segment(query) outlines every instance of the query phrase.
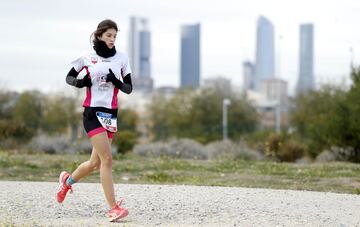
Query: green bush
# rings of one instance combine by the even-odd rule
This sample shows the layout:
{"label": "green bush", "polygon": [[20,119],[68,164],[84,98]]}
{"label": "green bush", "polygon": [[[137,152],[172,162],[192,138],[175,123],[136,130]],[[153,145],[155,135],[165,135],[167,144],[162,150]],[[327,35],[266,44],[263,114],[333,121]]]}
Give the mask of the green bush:
{"label": "green bush", "polygon": [[0,139],[2,140],[11,138],[15,138],[23,141],[27,141],[33,137],[36,131],[32,129],[27,127],[24,123],[15,121],[13,120],[0,120]]}
{"label": "green bush", "polygon": [[250,133],[247,134],[242,137],[243,139],[246,143],[249,148],[256,150],[264,154],[265,152],[265,145],[264,140],[265,142],[268,137],[270,137],[268,136],[274,132],[267,130],[260,130],[262,131],[257,131]]}
{"label": "green bush", "polygon": [[123,131],[122,131],[115,133],[113,140],[113,142],[117,147],[117,153],[120,154],[124,154],[132,150],[135,145],[137,142],[137,137],[135,132],[125,130]]}

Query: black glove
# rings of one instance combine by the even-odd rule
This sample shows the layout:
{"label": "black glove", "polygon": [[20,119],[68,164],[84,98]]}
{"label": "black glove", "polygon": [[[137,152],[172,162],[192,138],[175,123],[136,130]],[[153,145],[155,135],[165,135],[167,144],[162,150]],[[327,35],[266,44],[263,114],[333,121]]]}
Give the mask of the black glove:
{"label": "black glove", "polygon": [[106,78],[106,82],[111,82],[115,85],[117,84],[119,80],[117,79],[115,75],[112,71],[113,70],[109,69],[109,73],[108,73]]}
{"label": "black glove", "polygon": [[92,85],[91,79],[89,75],[90,74],[86,74],[83,79],[77,79],[75,85],[75,87],[81,88],[86,87],[91,87]]}
{"label": "black glove", "polygon": [[130,94],[132,90],[132,86],[131,81],[130,79],[130,84],[126,83],[124,83],[118,79],[117,79],[115,75],[112,71],[113,70],[109,69],[109,74],[107,74],[106,82],[112,82],[114,85],[116,87],[126,94]]}

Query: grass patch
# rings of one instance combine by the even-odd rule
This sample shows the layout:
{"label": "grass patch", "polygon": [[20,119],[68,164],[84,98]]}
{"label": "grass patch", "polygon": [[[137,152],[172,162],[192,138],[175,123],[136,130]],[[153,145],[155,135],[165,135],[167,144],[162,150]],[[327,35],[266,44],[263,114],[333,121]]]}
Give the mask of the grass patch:
{"label": "grass patch", "polygon": [[[125,155],[118,155],[114,157],[113,168],[114,183],[137,183],[160,184],[177,184],[223,186],[253,187],[262,188],[308,190],[360,194],[360,165],[351,163],[343,163],[339,162],[331,163],[298,164],[288,163],[278,163],[267,161],[257,161],[229,160],[225,159],[219,160],[188,160],[165,157],[155,158],[150,158],[140,157],[132,153]],[[47,154],[14,154],[10,152],[0,151],[0,180],[57,181],[58,175],[62,170],[74,171],[80,163],[89,159],[90,155],[78,154],[51,155]],[[86,178],[83,182],[99,182],[99,173],[95,172]]]}

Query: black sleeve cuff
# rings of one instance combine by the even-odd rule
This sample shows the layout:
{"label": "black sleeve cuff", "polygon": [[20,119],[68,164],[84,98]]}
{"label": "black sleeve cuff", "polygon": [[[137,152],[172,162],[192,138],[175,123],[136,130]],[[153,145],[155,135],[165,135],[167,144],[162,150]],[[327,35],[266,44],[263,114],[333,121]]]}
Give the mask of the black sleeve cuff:
{"label": "black sleeve cuff", "polygon": [[68,73],[66,77],[66,83],[73,86],[76,86],[77,79],[76,79],[79,73],[80,72],[77,72],[74,68],[73,66]]}

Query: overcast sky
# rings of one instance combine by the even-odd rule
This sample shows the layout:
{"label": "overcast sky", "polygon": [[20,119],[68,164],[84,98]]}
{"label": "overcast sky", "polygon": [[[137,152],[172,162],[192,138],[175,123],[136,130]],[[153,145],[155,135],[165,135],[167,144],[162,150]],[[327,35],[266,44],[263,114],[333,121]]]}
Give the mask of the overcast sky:
{"label": "overcast sky", "polygon": [[360,56],[360,30],[358,25],[360,20],[360,0],[328,0],[324,1],[304,0],[254,0],[250,1],[230,0],[215,1],[207,0],[112,0],[108,1],[74,0],[0,0],[0,19],[1,23],[0,36],[0,87],[6,87],[12,90],[37,89],[47,92],[61,90],[67,87],[64,78],[71,67],[69,63],[90,48],[89,37],[101,20],[109,18],[117,22],[120,30],[116,43],[117,50],[127,52],[129,21],[131,15],[148,18],[152,37],[152,74],[156,87],[167,85],[179,86],[180,26],[186,24],[201,23],[201,75],[202,79],[220,75],[230,79],[237,86],[242,86],[242,61],[247,60],[254,61],[255,55],[256,21],[259,15],[267,17],[275,26],[276,54],[276,66],[277,76],[288,81],[290,93],[293,91],[298,75],[299,24],[304,23],[314,23],[315,43],[314,70],[317,84],[349,82],[348,78],[351,55],[350,48],[354,49],[354,61],[359,64]]}

